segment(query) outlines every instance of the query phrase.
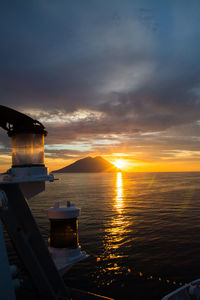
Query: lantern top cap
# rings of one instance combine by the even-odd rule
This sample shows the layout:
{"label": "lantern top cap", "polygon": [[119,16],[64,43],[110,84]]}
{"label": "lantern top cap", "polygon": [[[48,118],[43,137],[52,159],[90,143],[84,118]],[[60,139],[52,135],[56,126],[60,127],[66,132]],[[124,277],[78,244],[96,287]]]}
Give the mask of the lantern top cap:
{"label": "lantern top cap", "polygon": [[46,132],[45,128],[39,121],[35,120],[28,116],[15,110],[5,106],[1,105],[0,106],[0,126],[7,131],[9,137],[10,136],[11,136],[18,133],[37,133],[47,135],[47,130]]}
{"label": "lantern top cap", "polygon": [[[75,207],[74,205],[69,202],[71,201],[59,201],[55,203],[54,207],[49,208],[47,211],[47,215],[49,219],[69,219],[76,218],[78,217],[80,213],[80,209]],[[62,204],[65,204],[63,207]]]}

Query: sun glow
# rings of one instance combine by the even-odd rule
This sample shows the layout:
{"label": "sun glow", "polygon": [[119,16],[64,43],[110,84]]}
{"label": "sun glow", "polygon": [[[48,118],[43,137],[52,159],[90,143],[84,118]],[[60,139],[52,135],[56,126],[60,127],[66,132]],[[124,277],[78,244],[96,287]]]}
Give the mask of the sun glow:
{"label": "sun glow", "polygon": [[122,159],[117,159],[114,163],[114,165],[118,168],[122,169],[125,165],[126,164],[124,160]]}

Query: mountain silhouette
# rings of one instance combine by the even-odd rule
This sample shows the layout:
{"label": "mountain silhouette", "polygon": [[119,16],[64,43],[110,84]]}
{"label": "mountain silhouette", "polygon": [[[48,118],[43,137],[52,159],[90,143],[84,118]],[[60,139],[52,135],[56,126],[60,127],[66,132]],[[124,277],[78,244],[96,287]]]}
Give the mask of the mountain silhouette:
{"label": "mountain silhouette", "polygon": [[113,165],[113,164],[104,159],[100,156],[99,156],[92,158],[93,157],[88,157],[78,160],[75,162],[65,167],[58,170],[52,171],[55,173],[70,173],[89,172],[120,172],[121,170]]}

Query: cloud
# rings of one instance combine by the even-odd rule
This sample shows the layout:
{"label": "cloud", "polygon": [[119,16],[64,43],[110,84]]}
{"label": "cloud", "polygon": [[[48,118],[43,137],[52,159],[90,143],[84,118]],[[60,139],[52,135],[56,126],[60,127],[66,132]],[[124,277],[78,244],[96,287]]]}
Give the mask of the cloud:
{"label": "cloud", "polygon": [[[186,2],[161,3],[157,1],[148,2],[144,1],[112,1],[102,1],[81,1],[55,2],[36,1],[32,4],[22,1],[23,4],[15,3],[10,10],[9,1],[3,5],[0,18],[2,42],[0,53],[0,81],[1,103],[22,111],[44,122],[49,132],[46,142],[50,145],[60,144],[61,145],[79,143],[79,152],[70,152],[66,149],[60,149],[60,155],[67,158],[72,155],[87,154],[80,144],[93,146],[90,151],[115,150],[121,152],[120,147],[131,154],[136,146],[144,147],[141,155],[146,156],[145,152],[159,160],[160,151],[177,150],[197,151],[199,145],[200,83],[200,67],[197,62],[200,50],[199,5],[198,1]],[[1,137],[2,152],[7,153],[9,146],[6,136]],[[56,157],[58,150],[48,149],[48,155]],[[102,144],[105,139],[114,145]]]}

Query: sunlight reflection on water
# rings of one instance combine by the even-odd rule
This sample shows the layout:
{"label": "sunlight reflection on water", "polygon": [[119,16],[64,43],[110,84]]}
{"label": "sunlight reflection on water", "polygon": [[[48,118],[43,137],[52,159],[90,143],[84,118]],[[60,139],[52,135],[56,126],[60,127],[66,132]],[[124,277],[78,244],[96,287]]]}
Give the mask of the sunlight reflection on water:
{"label": "sunlight reflection on water", "polygon": [[131,219],[124,214],[124,196],[123,179],[123,175],[120,171],[116,174],[115,189],[116,193],[112,203],[113,207],[114,214],[106,225],[105,227],[104,246],[104,252],[101,258],[104,262],[100,267],[99,273],[102,274],[102,280],[105,280],[105,273],[107,276],[107,286],[113,281],[113,274],[120,274],[127,271],[127,265],[126,267],[118,263],[127,256],[121,251],[124,245],[129,243],[128,234],[130,230]]}
{"label": "sunlight reflection on water", "polygon": [[118,212],[121,213],[124,205],[123,196],[124,196],[123,193],[123,180],[122,173],[120,172],[117,173],[116,184],[116,191],[115,206]]}

